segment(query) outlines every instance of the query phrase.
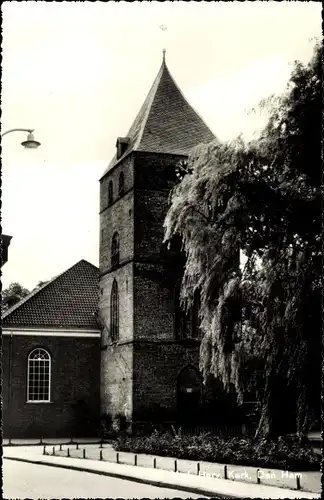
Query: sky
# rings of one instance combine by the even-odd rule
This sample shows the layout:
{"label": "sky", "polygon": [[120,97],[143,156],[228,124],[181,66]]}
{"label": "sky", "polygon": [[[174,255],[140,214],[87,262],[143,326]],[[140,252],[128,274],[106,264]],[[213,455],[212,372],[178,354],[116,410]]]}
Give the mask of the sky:
{"label": "sky", "polygon": [[36,150],[23,149],[20,143],[27,137],[23,132],[8,134],[2,140],[2,232],[13,236],[9,249],[9,259],[2,269],[2,284],[4,288],[17,281],[29,289],[61,273],[83,258],[98,266],[99,256],[99,180],[114,154],[117,137],[126,135],[159,70],[164,47],[168,68],[189,102],[220,140],[230,140],[241,132],[248,140],[264,123],[264,118],[247,113],[264,97],[284,91],[295,59],[307,63],[311,57],[315,37],[321,37],[321,3],[310,2],[151,2],[2,2],[2,132],[12,128],[32,128],[41,147]]}

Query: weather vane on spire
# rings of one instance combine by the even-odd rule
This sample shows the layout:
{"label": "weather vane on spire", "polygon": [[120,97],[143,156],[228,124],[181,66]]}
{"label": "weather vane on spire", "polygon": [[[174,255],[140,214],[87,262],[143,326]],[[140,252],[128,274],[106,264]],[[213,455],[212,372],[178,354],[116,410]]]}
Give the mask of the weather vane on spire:
{"label": "weather vane on spire", "polygon": [[[160,25],[160,29],[164,32],[167,30],[167,26],[165,25]],[[163,52],[163,62],[165,62],[165,58],[166,50],[164,47]]]}

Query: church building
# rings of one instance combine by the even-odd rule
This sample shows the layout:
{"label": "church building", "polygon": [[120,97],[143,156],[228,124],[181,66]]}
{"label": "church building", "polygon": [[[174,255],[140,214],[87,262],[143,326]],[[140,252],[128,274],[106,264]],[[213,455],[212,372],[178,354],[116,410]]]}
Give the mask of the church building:
{"label": "church building", "polygon": [[93,436],[98,426],[100,407],[99,378],[100,374],[100,330],[97,325],[98,289],[99,269],[82,259],[71,268],[35,289],[19,302],[8,309],[2,316],[2,406],[3,434],[4,438],[24,438]]}
{"label": "church building", "polygon": [[164,236],[163,224],[167,212],[170,189],[176,184],[176,169],[179,162],[186,160],[191,150],[201,143],[208,143],[215,140],[215,136],[189,104],[169,72],[164,55],[160,70],[134,122],[125,137],[117,137],[115,155],[100,180],[100,275],[99,318],[102,331],[101,344],[101,413],[109,416],[112,420],[123,419],[134,424],[149,420],[179,421],[190,418],[194,421],[205,398],[199,367],[200,333],[197,309],[186,315],[181,311],[179,303],[179,292],[184,263],[179,251],[169,251],[163,242]]}
{"label": "church building", "polygon": [[[134,122],[125,136],[117,138],[115,155],[100,180],[100,242],[99,269],[83,260],[49,282],[37,288],[3,315],[3,425],[4,437],[94,436],[98,431],[100,418],[105,420],[108,427],[135,430],[144,423],[169,422],[194,425],[201,423],[207,413],[212,419],[215,412],[209,411],[216,402],[214,389],[204,386],[199,368],[199,356],[201,337],[198,314],[198,300],[190,312],[184,313],[180,306],[180,287],[185,261],[179,247],[168,248],[164,242],[164,222],[168,207],[170,191],[178,180],[176,174],[177,166],[188,158],[190,151],[200,144],[216,140],[214,135],[188,103],[169,72],[164,55],[160,70]],[[216,413],[225,417],[225,404],[218,398]]]}

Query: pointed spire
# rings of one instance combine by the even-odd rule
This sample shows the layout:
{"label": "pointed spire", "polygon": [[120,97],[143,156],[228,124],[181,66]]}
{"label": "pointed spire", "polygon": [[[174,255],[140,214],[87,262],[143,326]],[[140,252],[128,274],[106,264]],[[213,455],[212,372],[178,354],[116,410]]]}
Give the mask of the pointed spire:
{"label": "pointed spire", "polygon": [[[122,152],[124,156],[132,151],[139,151],[179,155],[188,155],[192,148],[201,143],[208,143],[215,139],[214,135],[196,112],[189,104],[172,77],[165,62],[166,49],[163,49],[163,60],[158,74],[142,106],[127,135],[128,140],[126,150]],[[102,178],[122,157],[115,156],[104,173]]]}

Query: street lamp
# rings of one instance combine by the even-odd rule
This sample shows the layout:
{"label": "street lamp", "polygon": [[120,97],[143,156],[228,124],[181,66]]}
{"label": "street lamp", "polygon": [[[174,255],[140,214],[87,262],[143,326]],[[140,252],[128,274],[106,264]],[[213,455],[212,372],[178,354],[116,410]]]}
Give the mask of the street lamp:
{"label": "street lamp", "polygon": [[33,129],[14,128],[16,129],[12,129],[8,130],[1,134],[1,138],[5,135],[6,135],[13,132],[28,132],[27,139],[21,143],[22,146],[27,149],[33,149],[38,148],[41,144],[41,143],[35,140],[34,137],[33,133],[34,129]]}
{"label": "street lamp", "polygon": [[[6,135],[10,133],[17,132],[28,132],[27,139],[21,143],[24,148],[31,149],[35,149],[39,147],[41,143],[34,139],[33,133],[34,129],[14,128],[16,129],[10,129],[2,133],[1,134],[1,138]],[[8,258],[8,248],[12,237],[7,235],[1,235],[2,249],[1,260],[0,265],[1,267],[7,262]]]}

